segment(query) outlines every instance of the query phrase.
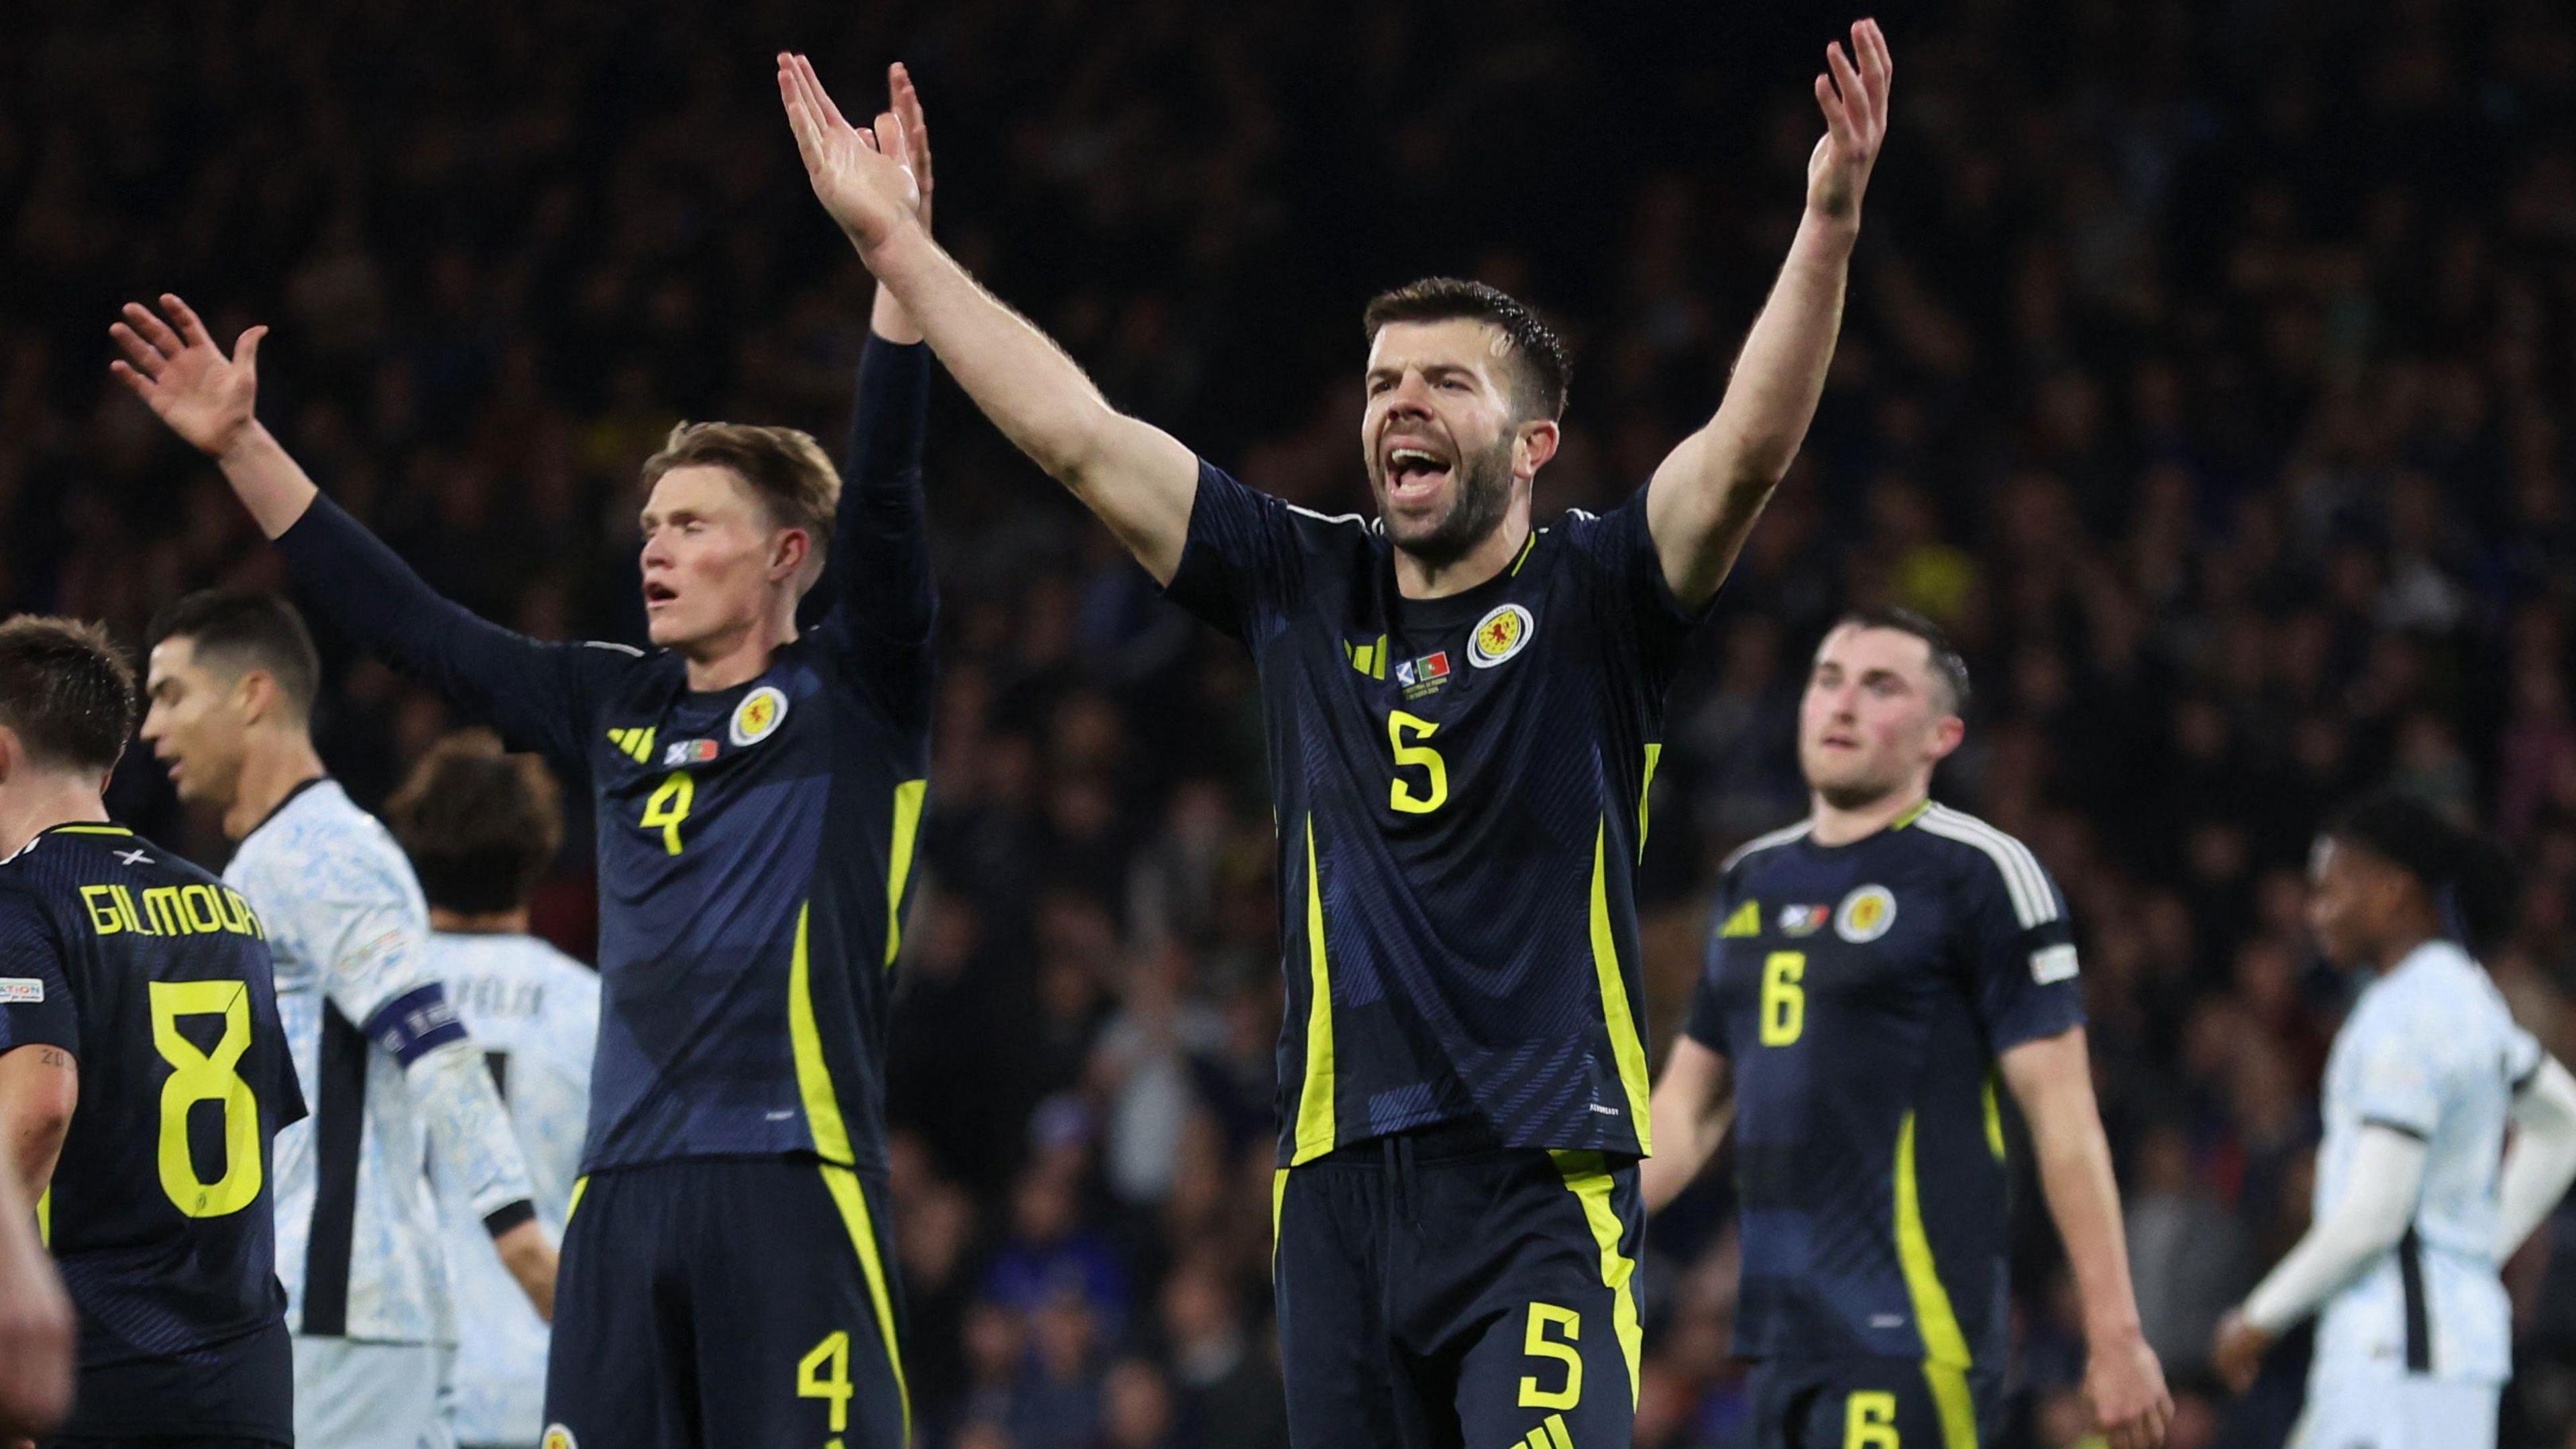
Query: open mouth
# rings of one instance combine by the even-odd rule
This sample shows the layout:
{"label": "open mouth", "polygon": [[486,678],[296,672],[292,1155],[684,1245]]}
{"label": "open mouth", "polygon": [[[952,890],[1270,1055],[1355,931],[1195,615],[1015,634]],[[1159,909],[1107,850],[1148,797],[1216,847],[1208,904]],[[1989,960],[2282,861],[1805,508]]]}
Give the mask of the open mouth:
{"label": "open mouth", "polygon": [[676,599],[676,590],[666,584],[658,582],[646,582],[643,587],[643,598],[648,611]]}
{"label": "open mouth", "polygon": [[1384,453],[1384,475],[1390,500],[1417,501],[1433,494],[1452,476],[1453,464],[1443,453],[1415,443],[1407,442],[1389,446]]}

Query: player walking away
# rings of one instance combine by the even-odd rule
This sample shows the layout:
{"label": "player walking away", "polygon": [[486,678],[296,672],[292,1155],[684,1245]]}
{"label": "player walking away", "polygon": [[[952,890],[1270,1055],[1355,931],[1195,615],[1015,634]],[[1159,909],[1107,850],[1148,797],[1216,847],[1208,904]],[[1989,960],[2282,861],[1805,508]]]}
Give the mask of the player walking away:
{"label": "player walking away", "polygon": [[527,1173],[499,1101],[426,953],[427,917],[416,880],[389,833],[325,774],[308,730],[320,674],[310,638],[292,606],[270,595],[206,591],[182,598],[152,623],[144,738],[165,763],[182,799],[221,808],[223,829],[240,843],[223,877],[257,908],[274,954],[280,1008],[313,1118],[279,1138],[277,1212],[297,1386],[296,1441],[309,1449],[441,1447],[451,1442],[437,1393],[456,1333],[425,1159],[473,1200],[495,1248],[537,1304],[550,1303],[555,1269],[553,1242],[535,1220]]}
{"label": "player walking away", "polygon": [[2576,1080],[2518,1025],[2473,953],[2510,931],[2516,901],[2512,866],[2498,848],[2455,827],[2416,799],[2388,793],[2357,802],[2322,834],[2313,853],[2309,922],[2325,955],[2344,968],[2372,974],[2338,1033],[2326,1069],[2311,1229],[2220,1327],[2213,1356],[2219,1371],[2241,1392],[2274,1338],[2322,1306],[2304,1416],[2291,1442],[2300,1449],[2436,1449],[2496,1443],[2498,1399],[2510,1372],[2511,1311],[2499,1268],[2563,1197],[2576,1173]]}
{"label": "player walking away", "polygon": [[0,1171],[0,1437],[45,1434],[58,1424],[71,1402],[75,1320],[58,1274],[35,1230],[32,1210],[13,1171]]}
{"label": "player walking away", "polygon": [[[505,755],[497,738],[480,730],[452,735],[432,747],[388,806],[388,821],[417,871],[431,914],[429,960],[490,1068],[529,1166],[540,1222],[559,1236],[579,1166],[599,1017],[599,981],[594,972],[529,933],[529,897],[561,846],[563,827],[557,784],[533,755]],[[535,1449],[542,1435],[548,1329],[489,1252],[478,1250],[483,1228],[471,1205],[443,1181],[437,1184],[448,1243],[447,1272],[461,1327],[453,1390],[455,1432],[462,1445]]]}
{"label": "player walking away", "polygon": [[103,632],[88,623],[20,616],[0,626],[0,870],[0,1174],[8,1209],[35,1199],[80,1321],[78,1402],[55,1445],[239,1446],[292,1443],[294,1386],[283,1291],[277,1278],[272,1139],[305,1113],[279,1012],[262,918],[239,893],[159,846],[109,822],[101,794],[135,722],[133,673]]}
{"label": "player walking away", "polygon": [[1929,799],[1933,768],[1962,741],[1967,670],[1932,623],[1902,610],[1848,614],[1819,646],[1801,705],[1799,751],[1812,802],[1808,820],[1749,842],[1722,869],[1708,961],[1652,1102],[1659,1153],[1644,1168],[1646,1208],[1658,1211],[1702,1169],[1733,1122],[1741,1211],[1742,1272],[1735,1351],[1753,1360],[1755,1441],[1766,1449],[1969,1449],[1994,1441],[2009,1332],[2006,1147],[1994,1091],[1998,1074],[2028,1119],[2042,1185],[2082,1297],[2090,1361],[2085,1386],[2114,1449],[2160,1444],[2172,1406],[2134,1305],[2112,1165],[2091,1087],[2075,946],[2062,897],[2028,848],[2002,831]]}
{"label": "player walking away", "polygon": [[[860,370],[848,489],[813,438],[789,429],[708,422],[679,428],[643,471],[641,571],[651,653],[614,643],[543,644],[494,626],[442,597],[317,489],[254,416],[256,327],[227,359],[177,297],[161,299],[168,321],[137,305],[113,331],[128,358],[115,369],[179,435],[211,455],[308,593],[347,632],[589,784],[597,812],[602,1015],[583,1170],[572,1201],[547,1391],[549,1446],[901,1445],[909,1434],[884,1194],[883,1065],[892,975],[926,785],[934,604],[918,474],[930,360],[903,309],[881,292]],[[930,174],[917,99],[899,67],[892,76],[916,175]],[[800,630],[797,609],[836,543],[840,554],[813,627]]]}
{"label": "player walking away", "polygon": [[1863,22],[1815,85],[1829,130],[1810,161],[1807,215],[1722,406],[1624,507],[1532,528],[1532,481],[1557,449],[1567,373],[1562,345],[1528,309],[1490,288],[1441,279],[1390,292],[1369,307],[1363,455],[1380,518],[1322,518],[1246,488],[1156,428],[1117,413],[1062,351],[977,285],[919,226],[901,137],[845,123],[803,57],[780,56],[781,97],[818,196],[968,392],[1009,437],[1096,512],[1176,599],[1253,649],[1262,679],[1276,817],[1288,1001],[1280,1052],[1277,1295],[1292,1439],[1304,1446],[1455,1442],[1606,1449],[1629,1440],[1638,1382],[1636,1158],[1649,1148],[1632,889],[1665,690],[1684,646],[1805,433],[1833,347],[1863,188],[1883,135],[1890,61],[1876,25]]}

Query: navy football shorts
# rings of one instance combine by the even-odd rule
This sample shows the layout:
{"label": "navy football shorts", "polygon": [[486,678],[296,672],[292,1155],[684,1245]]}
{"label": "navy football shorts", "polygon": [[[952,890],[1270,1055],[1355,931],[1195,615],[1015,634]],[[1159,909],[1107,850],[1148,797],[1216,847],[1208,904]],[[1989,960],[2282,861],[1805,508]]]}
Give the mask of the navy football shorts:
{"label": "navy football shorts", "polygon": [[565,1232],[547,1377],[545,1449],[701,1449],[705,1446],[839,1444],[846,1449],[899,1449],[907,1442],[909,1407],[898,1358],[901,1312],[882,1181],[808,1156],[681,1160],[602,1172],[583,1179]]}
{"label": "navy football shorts", "polygon": [[1278,1174],[1274,1186],[1278,1323],[1292,1443],[1347,1449],[1623,1449],[1630,1441],[1638,1391],[1641,1320],[1635,1277],[1644,1226],[1635,1165],[1596,1153],[1492,1148],[1469,1133],[1437,1128],[1357,1143]]}

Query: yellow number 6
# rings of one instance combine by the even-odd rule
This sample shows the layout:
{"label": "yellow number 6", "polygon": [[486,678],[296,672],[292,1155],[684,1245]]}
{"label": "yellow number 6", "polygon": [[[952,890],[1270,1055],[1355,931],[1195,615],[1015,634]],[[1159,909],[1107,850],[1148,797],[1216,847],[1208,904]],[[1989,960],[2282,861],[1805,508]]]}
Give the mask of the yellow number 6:
{"label": "yellow number 6", "polygon": [[1768,1047],[1793,1044],[1802,1035],[1804,1007],[1803,976],[1807,958],[1803,952],[1771,952],[1766,961],[1763,974],[1759,1030],[1760,1042]]}
{"label": "yellow number 6", "polygon": [[1866,1391],[1850,1393],[1846,1402],[1846,1433],[1844,1449],[1900,1449],[1899,1432],[1896,1423],[1897,1406],[1894,1394],[1882,1391]]}

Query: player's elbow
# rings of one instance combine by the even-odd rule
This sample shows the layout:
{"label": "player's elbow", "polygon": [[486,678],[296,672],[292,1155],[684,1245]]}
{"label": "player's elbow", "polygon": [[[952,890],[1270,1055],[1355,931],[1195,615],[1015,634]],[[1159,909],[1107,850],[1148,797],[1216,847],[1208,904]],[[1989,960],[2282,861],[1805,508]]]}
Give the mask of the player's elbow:
{"label": "player's elbow", "polygon": [[0,1138],[8,1147],[8,1167],[15,1172],[31,1199],[43,1192],[70,1126],[76,1108],[75,1078],[66,1072],[11,1084],[5,1097],[0,1097]]}

